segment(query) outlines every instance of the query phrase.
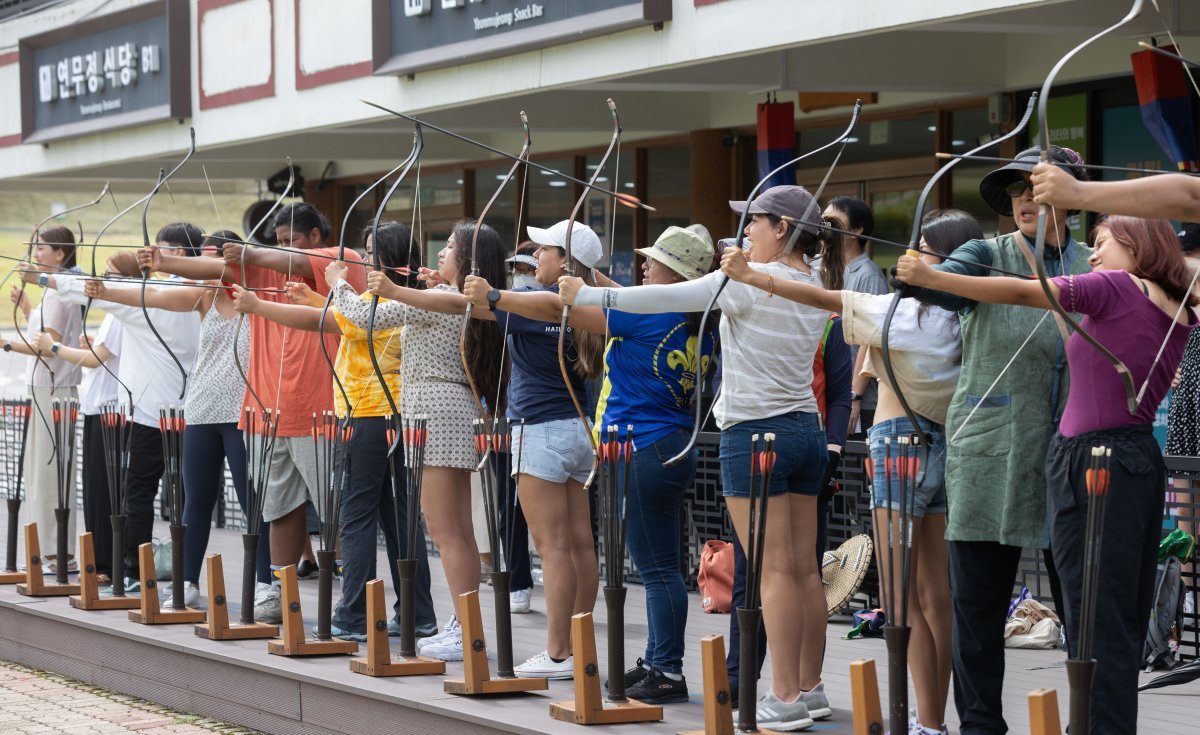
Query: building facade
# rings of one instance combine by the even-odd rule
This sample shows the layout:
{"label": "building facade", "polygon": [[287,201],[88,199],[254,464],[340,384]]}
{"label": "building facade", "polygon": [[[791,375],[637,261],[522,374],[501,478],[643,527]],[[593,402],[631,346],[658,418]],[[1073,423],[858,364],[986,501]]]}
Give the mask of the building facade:
{"label": "building facade", "polygon": [[[524,0],[11,0],[0,8],[0,190],[96,189],[103,180],[124,191],[149,191],[159,168],[179,159],[194,126],[199,153],[172,186],[202,189],[210,183],[265,181],[294,161],[304,180],[303,194],[338,223],[355,196],[409,153],[414,125],[363,103],[363,99],[412,115],[514,154],[521,146],[520,111],[530,119],[533,161],[589,179],[612,136],[606,98],[615,100],[623,130],[619,148],[596,182],[655,206],[654,212],[613,205],[605,196],[589,195],[580,218],[613,240],[616,272],[632,277],[633,251],[672,224],[704,223],[717,237],[731,235],[736,224],[725,201],[744,196],[757,178],[755,108],[769,97],[795,104],[795,151],[812,150],[844,130],[854,98],[864,99],[864,111],[825,194],[855,194],[874,205],[882,236],[905,240],[919,191],[939,164],[935,151],[962,151],[1009,129],[1057,59],[1071,47],[1123,16],[1128,0]],[[1078,149],[1091,160],[1116,165],[1171,166],[1142,125],[1130,62],[1139,40],[1162,39],[1168,28],[1185,51],[1200,42],[1200,4],[1165,0],[1117,34],[1095,43],[1064,68],[1054,89],[1050,116],[1053,138]],[[420,163],[383,209],[390,218],[416,222],[432,253],[457,219],[478,214],[510,167],[508,160],[427,129]],[[533,170],[503,191],[487,220],[512,242],[518,223],[542,225],[567,217],[582,188]],[[1004,227],[977,197],[977,180],[990,165],[966,162],[936,191],[936,204],[972,210],[991,232]],[[797,182],[816,187],[831,161],[829,156],[804,162]],[[353,225],[367,223],[381,202],[381,190],[350,216]]]}

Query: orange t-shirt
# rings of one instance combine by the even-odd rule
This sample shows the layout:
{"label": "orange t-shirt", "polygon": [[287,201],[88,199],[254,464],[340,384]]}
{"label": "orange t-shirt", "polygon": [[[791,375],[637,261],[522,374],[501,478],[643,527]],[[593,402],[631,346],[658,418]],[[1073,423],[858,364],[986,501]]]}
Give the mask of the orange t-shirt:
{"label": "orange t-shirt", "polygon": [[[250,385],[266,407],[279,409],[278,436],[301,436],[309,434],[312,428],[312,414],[334,409],[332,383],[328,366],[321,352],[320,340],[324,339],[330,356],[336,357],[340,338],[335,335],[288,328],[264,318],[252,315],[249,319],[251,348],[248,375]],[[309,256],[311,270],[318,275],[315,279],[286,274],[271,269],[250,266],[246,273],[246,285],[255,288],[282,289],[288,281],[305,282],[316,292],[325,297],[329,290],[323,275],[329,258]],[[348,269],[347,280],[359,292],[365,289],[366,267],[352,266]],[[260,293],[260,299],[290,304],[286,293]],[[329,247],[305,251],[311,255],[337,256],[337,247]],[[258,410],[258,404],[247,390],[243,400],[243,418],[246,407]],[[345,255],[347,262],[362,263],[361,259],[353,250],[347,249]]]}

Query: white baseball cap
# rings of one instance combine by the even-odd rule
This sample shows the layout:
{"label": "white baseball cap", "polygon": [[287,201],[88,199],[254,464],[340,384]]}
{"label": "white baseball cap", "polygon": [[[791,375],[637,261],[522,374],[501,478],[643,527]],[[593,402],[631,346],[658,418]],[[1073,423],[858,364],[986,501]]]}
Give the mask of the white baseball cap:
{"label": "white baseball cap", "polygon": [[[571,256],[588,268],[593,268],[601,258],[603,251],[601,241],[591,228],[576,221],[571,228]],[[527,226],[528,239],[539,245],[566,248],[566,239],[569,220],[563,220],[546,229]]]}

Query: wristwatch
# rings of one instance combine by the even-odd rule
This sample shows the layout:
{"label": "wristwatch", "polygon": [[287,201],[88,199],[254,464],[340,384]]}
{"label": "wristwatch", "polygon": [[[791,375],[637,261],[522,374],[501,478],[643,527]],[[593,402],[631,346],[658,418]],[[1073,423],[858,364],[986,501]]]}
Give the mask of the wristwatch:
{"label": "wristwatch", "polygon": [[46,287],[48,283],[48,275],[44,273],[39,275],[38,280],[38,285],[42,287]]}
{"label": "wristwatch", "polygon": [[852,392],[851,395],[851,401],[853,402],[858,401],[862,401],[864,396],[860,393]]}
{"label": "wristwatch", "polygon": [[11,342],[6,341],[0,349],[3,349],[4,352],[11,352],[13,348]]}
{"label": "wristwatch", "polygon": [[494,312],[501,297],[501,291],[494,288],[488,292],[486,297],[489,310]]}
{"label": "wristwatch", "polygon": [[50,350],[52,354],[57,354],[62,346],[60,342],[53,342]]}

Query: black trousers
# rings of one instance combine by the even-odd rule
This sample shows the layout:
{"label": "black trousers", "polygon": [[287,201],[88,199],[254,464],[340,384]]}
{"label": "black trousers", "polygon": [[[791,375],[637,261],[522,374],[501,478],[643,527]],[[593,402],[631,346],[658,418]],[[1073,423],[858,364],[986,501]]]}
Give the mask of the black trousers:
{"label": "black trousers", "polygon": [[[399,595],[400,581],[396,560],[407,555],[407,484],[401,449],[394,456],[397,488],[401,501],[398,509],[393,498],[391,467],[387,458],[388,441],[387,436],[388,419],[383,416],[352,419],[353,435],[348,452],[349,468],[346,488],[341,497],[339,538],[343,564],[342,595],[333,613],[332,624],[346,632],[366,633],[366,582],[377,578],[377,530],[382,530],[389,562],[388,569],[394,591]],[[431,596],[429,567],[424,537],[416,542],[415,609],[416,627],[435,626],[437,622]],[[400,603],[398,596],[394,606],[395,616],[400,617]]]}
{"label": "black trousers", "polygon": [[1078,654],[1087,515],[1089,503],[1085,480],[1092,447],[1102,445],[1112,449],[1111,480],[1105,503],[1091,658],[1097,660],[1091,707],[1092,731],[1107,734],[1137,733],[1138,671],[1152,606],[1159,541],[1162,533],[1166,477],[1159,448],[1150,426],[1126,429],[1092,432],[1074,437],[1054,436],[1047,455],[1048,504],[1051,520],[1051,542],[1065,593],[1065,619],[1069,649],[1074,659]]}
{"label": "black trousers", "polygon": [[85,529],[92,534],[96,571],[110,576],[112,572],[112,542],[111,507],[102,431],[101,417],[97,415],[84,415],[82,449],[82,469],[83,517]]}
{"label": "black trousers", "polygon": [[520,505],[516,500],[517,488],[516,479],[510,475],[506,477],[500,476],[503,463],[497,452],[490,454],[490,460],[497,477],[497,501],[500,507],[500,541],[510,575],[510,592],[533,588],[529,550],[529,533],[527,523]]}
{"label": "black trousers", "polygon": [[126,504],[127,519],[125,568],[127,577],[137,578],[139,574],[138,546],[153,540],[154,502],[164,470],[163,452],[160,431],[156,428],[134,423],[130,434],[130,464],[128,472]]}

